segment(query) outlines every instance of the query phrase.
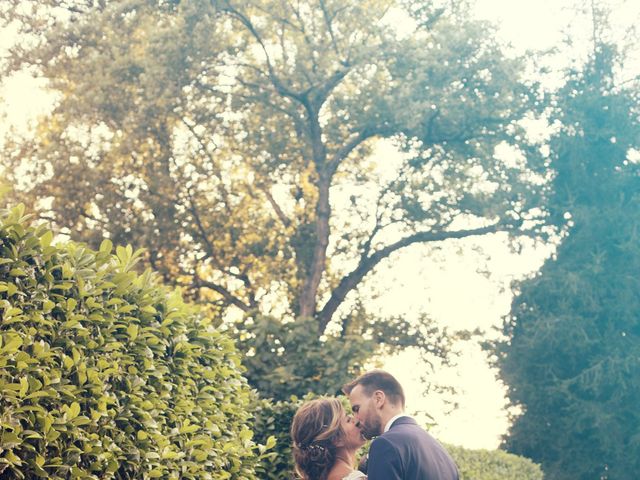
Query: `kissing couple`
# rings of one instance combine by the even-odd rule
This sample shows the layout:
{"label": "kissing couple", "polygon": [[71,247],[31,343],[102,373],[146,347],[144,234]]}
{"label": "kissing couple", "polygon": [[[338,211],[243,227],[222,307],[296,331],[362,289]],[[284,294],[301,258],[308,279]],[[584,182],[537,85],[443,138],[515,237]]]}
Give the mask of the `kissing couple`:
{"label": "kissing couple", "polygon": [[[352,415],[347,414],[338,398],[324,397],[306,402],[298,410],[293,419],[291,433],[296,474],[303,480],[460,480],[457,467],[445,449],[410,417],[404,414],[405,398],[402,386],[391,374],[381,370],[375,370],[365,373],[343,387],[343,392],[348,396],[351,407]],[[367,441],[372,439],[364,472],[355,468],[356,453]]]}

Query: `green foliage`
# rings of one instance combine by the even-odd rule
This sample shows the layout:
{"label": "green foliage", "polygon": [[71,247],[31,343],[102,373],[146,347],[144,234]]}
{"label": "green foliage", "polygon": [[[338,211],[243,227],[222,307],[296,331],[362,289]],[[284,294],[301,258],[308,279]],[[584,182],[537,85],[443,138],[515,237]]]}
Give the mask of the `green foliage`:
{"label": "green foliage", "polygon": [[554,257],[546,262],[539,275],[523,283],[505,327],[508,340],[497,345],[498,363],[512,405],[521,407],[523,413],[515,418],[505,443],[508,450],[525,456],[541,464],[546,475],[555,480],[587,480],[596,479],[629,480],[637,478],[640,470],[640,415],[637,408],[640,395],[640,300],[639,293],[640,250],[638,235],[640,212],[640,167],[631,157],[640,147],[639,105],[636,85],[616,85],[621,57],[611,45],[598,40],[593,55],[583,69],[570,73],[565,86],[559,93],[557,116],[563,127],[551,140],[552,166],[556,172],[549,198],[549,210],[554,223],[561,228],[565,236]]}
{"label": "green foliage", "polygon": [[254,415],[253,429],[254,433],[254,442],[272,448],[261,456],[256,472],[259,478],[263,480],[288,480],[292,478],[293,466],[293,458],[290,433],[291,425],[295,413],[304,400],[293,397],[287,401],[274,401],[263,399],[257,399],[250,409]]}
{"label": "green foliage", "polygon": [[0,433],[0,475],[4,479],[46,478],[57,479],[153,479],[254,479],[255,448],[247,414],[251,393],[240,373],[240,358],[231,340],[212,327],[209,320],[200,316],[196,308],[183,302],[180,293],[163,288],[149,271],[139,275],[132,268],[141,255],[128,247],[117,247],[113,256],[111,242],[105,239],[97,252],[75,242],[53,242],[53,233],[42,226],[30,226],[22,205],[0,215]]}
{"label": "green foliage", "polygon": [[260,316],[244,322],[243,326],[246,332],[238,343],[238,348],[247,353],[242,363],[247,369],[248,382],[264,396],[277,400],[287,400],[290,396],[306,392],[313,392],[317,394],[336,394],[342,384],[346,382],[361,363],[363,359],[369,357],[374,346],[348,335],[343,337],[331,336],[322,339],[318,338],[315,321],[308,319],[285,324],[272,317]]}
{"label": "green foliage", "polygon": [[539,466],[528,459],[499,450],[472,450],[454,446],[446,446],[447,450],[451,455],[458,467],[460,475],[460,480],[543,480],[543,473]]}

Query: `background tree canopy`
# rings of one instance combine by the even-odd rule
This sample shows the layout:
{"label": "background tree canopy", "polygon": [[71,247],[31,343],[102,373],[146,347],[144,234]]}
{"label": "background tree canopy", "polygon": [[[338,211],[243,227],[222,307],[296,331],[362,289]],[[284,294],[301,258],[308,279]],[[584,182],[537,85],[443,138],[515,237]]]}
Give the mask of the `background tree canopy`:
{"label": "background tree canopy", "polygon": [[554,479],[633,479],[640,469],[640,418],[636,403],[640,393],[640,325],[638,321],[640,253],[637,234],[640,209],[638,153],[640,147],[639,98],[636,83],[620,81],[624,56],[607,38],[605,14],[594,9],[594,49],[586,65],[567,74],[566,84],[557,92],[554,116],[561,126],[551,141],[551,165],[555,172],[549,199],[549,209],[553,222],[564,230],[565,236],[554,257],[547,261],[538,276],[522,284],[505,327],[508,340],[498,345],[498,362],[511,404],[521,407],[523,413],[515,417],[505,442],[507,449],[541,463],[547,476]]}
{"label": "background tree canopy", "polygon": [[[51,114],[40,120],[35,134],[8,142],[2,159],[17,196],[58,227],[93,246],[105,234],[119,244],[133,243],[146,248],[145,261],[172,283],[184,287],[194,299],[228,318],[237,318],[237,336],[250,356],[248,378],[272,396],[287,396],[294,388],[333,391],[360,363],[375,354],[417,344],[427,355],[447,356],[448,338],[425,317],[413,327],[402,318],[382,319],[365,308],[367,295],[358,286],[390,255],[412,245],[504,231],[521,233],[523,224],[536,226],[537,164],[519,122],[538,105],[533,86],[523,83],[521,61],[505,58],[488,25],[468,19],[459,9],[430,2],[350,1],[194,1],[126,0],[110,2],[12,0],[2,4],[4,20],[19,27],[24,39],[11,50],[3,74],[25,69],[45,78],[59,95]],[[404,153],[387,159],[376,155],[376,145],[385,139]],[[318,349],[344,354],[309,363],[299,361]],[[495,153],[497,147],[509,147],[522,162],[506,161]]]}

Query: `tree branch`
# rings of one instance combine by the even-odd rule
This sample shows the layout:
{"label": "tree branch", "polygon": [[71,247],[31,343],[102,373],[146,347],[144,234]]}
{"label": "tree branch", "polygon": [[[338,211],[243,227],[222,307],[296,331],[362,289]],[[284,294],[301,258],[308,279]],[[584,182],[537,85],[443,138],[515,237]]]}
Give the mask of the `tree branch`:
{"label": "tree branch", "polygon": [[196,272],[194,275],[193,285],[197,288],[203,287],[208,288],[220,294],[228,303],[233,305],[241,309],[242,311],[247,312],[251,310],[251,306],[247,304],[235,296],[223,286],[214,283],[203,279],[199,277]]}
{"label": "tree branch", "polygon": [[327,165],[328,173],[332,176],[335,172],[342,161],[354,150],[366,140],[375,136],[375,132],[364,130],[354,136],[349,140],[339,149],[335,153]]}
{"label": "tree branch", "polygon": [[383,225],[382,222],[382,214],[378,212],[380,212],[380,201],[385,192],[383,192],[380,196],[376,209],[376,222],[370,234],[367,238],[362,245],[361,251],[363,256],[367,256],[371,250],[372,243],[377,234],[385,228],[390,226],[402,222],[399,220],[394,220],[390,222]]}
{"label": "tree branch", "polygon": [[189,199],[189,209],[196,223],[196,226],[200,234],[201,238],[204,243],[209,258],[214,259],[216,258],[215,252],[213,247],[202,222],[189,187],[187,187],[187,195]]}
{"label": "tree branch", "polygon": [[222,9],[241,22],[255,39],[264,53],[270,80],[278,92],[282,95],[303,103],[303,97],[285,86],[275,73],[267,48],[262,39],[249,18],[248,18],[235,8],[231,6],[230,2],[226,1],[227,8]]}
{"label": "tree branch", "polygon": [[275,200],[272,195],[268,188],[260,185],[259,189],[264,193],[279,219],[285,227],[289,227],[291,225],[291,221],[285,214],[281,208]]}
{"label": "tree branch", "polygon": [[[267,98],[260,97],[258,94],[252,95],[238,93],[234,93],[236,97],[251,101],[259,102],[275,110],[280,112],[289,117],[298,125],[302,126],[302,121],[296,112],[296,110],[289,110],[274,103],[267,100]],[[264,94],[269,95],[273,93],[258,84],[254,84],[240,80],[239,83],[246,87],[249,90],[255,89],[259,92],[264,92]]]}
{"label": "tree branch", "polygon": [[[316,88],[316,91],[308,105],[303,103],[309,112],[319,112],[322,106],[332,91],[344,78],[349,72],[349,64],[345,62],[345,68],[336,70],[326,81],[322,86]],[[310,87],[305,93],[305,96],[313,90],[315,87],[312,83]]]}
{"label": "tree branch", "polygon": [[434,232],[428,231],[415,233],[381,249],[369,256],[363,255],[357,267],[343,278],[333,291],[330,298],[317,316],[319,324],[319,331],[323,333],[337,309],[342,303],[349,292],[353,290],[370,271],[384,259],[396,251],[416,243],[423,243],[436,242],[451,239],[458,239],[492,233],[506,229],[507,225],[499,224],[469,230]]}
{"label": "tree branch", "polygon": [[333,29],[332,24],[337,12],[332,16],[330,16],[326,6],[324,0],[320,0],[319,2],[323,15],[325,22],[331,41],[334,50],[339,57],[340,53],[334,33]]}
{"label": "tree branch", "polygon": [[[185,118],[181,117],[181,121],[187,128],[199,144],[202,151],[209,161],[216,177],[219,181],[219,186],[226,212],[231,216],[231,212],[229,198],[229,193],[225,187],[224,180],[220,169],[204,141],[196,131],[194,127],[187,122]],[[191,192],[191,188],[187,186],[187,191],[192,208],[194,212],[195,205],[192,193]],[[179,171],[183,171],[174,159],[173,159],[174,166]]]}

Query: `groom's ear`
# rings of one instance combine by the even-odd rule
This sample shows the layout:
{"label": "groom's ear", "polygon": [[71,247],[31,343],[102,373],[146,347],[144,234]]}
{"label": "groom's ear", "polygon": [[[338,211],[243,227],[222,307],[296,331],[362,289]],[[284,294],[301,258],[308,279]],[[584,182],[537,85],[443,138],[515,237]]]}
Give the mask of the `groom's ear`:
{"label": "groom's ear", "polygon": [[373,392],[373,399],[376,406],[376,407],[381,408],[383,407],[386,401],[386,397],[385,393],[381,390],[377,390]]}

